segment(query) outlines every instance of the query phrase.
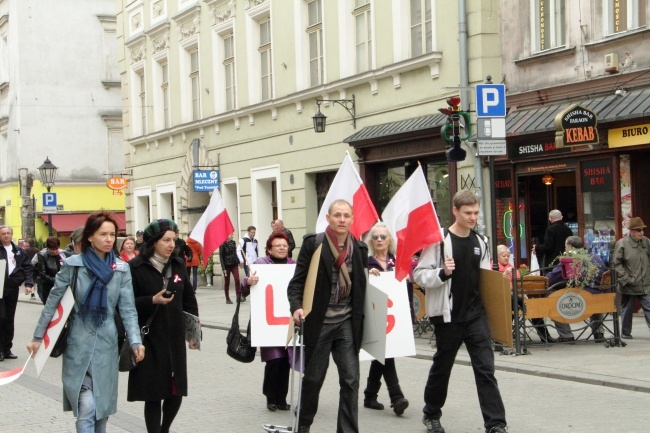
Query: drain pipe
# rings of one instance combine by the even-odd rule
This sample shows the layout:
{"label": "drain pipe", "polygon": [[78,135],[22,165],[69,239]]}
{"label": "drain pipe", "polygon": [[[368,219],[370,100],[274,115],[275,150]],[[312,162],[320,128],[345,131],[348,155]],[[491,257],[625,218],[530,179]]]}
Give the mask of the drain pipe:
{"label": "drain pipe", "polygon": [[[467,19],[466,0],[458,0],[458,16],[459,38],[459,62],[460,76],[461,110],[469,113],[471,93],[469,86],[468,70],[467,39]],[[469,153],[472,154],[475,176],[475,188],[480,200],[481,208],[483,211],[479,213],[479,219],[477,223],[477,230],[483,235],[485,235],[485,216],[486,207],[483,187],[481,159],[477,154],[477,148],[475,148],[468,142]]]}

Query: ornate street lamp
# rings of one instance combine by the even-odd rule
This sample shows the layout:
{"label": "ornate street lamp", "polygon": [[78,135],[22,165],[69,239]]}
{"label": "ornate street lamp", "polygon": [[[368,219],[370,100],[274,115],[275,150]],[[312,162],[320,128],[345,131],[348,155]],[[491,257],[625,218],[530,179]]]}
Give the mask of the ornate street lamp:
{"label": "ornate street lamp", "polygon": [[320,112],[320,106],[322,102],[329,102],[337,104],[341,106],[347,110],[350,115],[352,119],[352,125],[356,130],[356,110],[355,95],[352,95],[352,99],[324,100],[326,99],[316,99],[317,106],[318,112],[312,117],[314,125],[314,131],[317,133],[321,133],[325,131],[327,117]]}
{"label": "ornate street lamp", "polygon": [[[51,192],[51,189],[55,182],[56,173],[58,169],[49,159],[47,156],[46,159],[42,165],[38,168],[40,175],[42,184],[46,187],[48,193]],[[47,213],[48,217],[47,219],[48,223],[48,235],[53,237],[52,224],[52,218],[51,213]]]}

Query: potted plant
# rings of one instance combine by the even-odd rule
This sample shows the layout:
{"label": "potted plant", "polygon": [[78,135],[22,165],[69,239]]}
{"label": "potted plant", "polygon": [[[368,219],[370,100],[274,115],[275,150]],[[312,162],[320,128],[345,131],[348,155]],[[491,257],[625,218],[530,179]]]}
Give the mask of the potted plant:
{"label": "potted plant", "polygon": [[[207,287],[211,287],[213,282],[213,274],[214,266],[213,255],[210,255],[209,259],[205,267],[199,265],[198,274],[201,276],[206,278]],[[203,259],[201,256],[201,263],[203,263]]]}
{"label": "potted plant", "polygon": [[566,288],[582,289],[592,285],[600,271],[598,266],[594,261],[586,249],[577,249],[568,251],[559,256],[559,262],[562,267],[562,276],[566,281]]}

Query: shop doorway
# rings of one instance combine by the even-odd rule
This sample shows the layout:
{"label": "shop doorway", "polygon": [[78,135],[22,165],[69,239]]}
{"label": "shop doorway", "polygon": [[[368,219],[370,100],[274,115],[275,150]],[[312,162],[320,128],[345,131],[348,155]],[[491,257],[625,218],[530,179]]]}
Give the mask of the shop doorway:
{"label": "shop doorway", "polygon": [[542,243],[544,239],[544,235],[548,226],[548,215],[551,210],[558,209],[563,213],[565,223],[571,228],[575,235],[578,235],[578,216],[576,174],[575,170],[541,173],[518,176],[518,182],[520,218],[519,224],[523,224],[524,230],[520,230],[524,235],[521,241],[520,257],[526,258],[533,244]]}

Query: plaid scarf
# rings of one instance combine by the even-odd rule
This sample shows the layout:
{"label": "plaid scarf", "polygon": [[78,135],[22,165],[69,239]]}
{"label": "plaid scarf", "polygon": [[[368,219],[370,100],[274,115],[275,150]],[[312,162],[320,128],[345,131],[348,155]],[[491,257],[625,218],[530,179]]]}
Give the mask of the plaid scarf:
{"label": "plaid scarf", "polygon": [[347,262],[351,259],[353,242],[351,235],[349,233],[343,245],[339,247],[339,243],[333,230],[328,226],[325,231],[327,240],[334,258],[334,266],[338,271],[338,279],[339,299],[347,298],[350,293],[351,285],[352,285],[347,266]]}

